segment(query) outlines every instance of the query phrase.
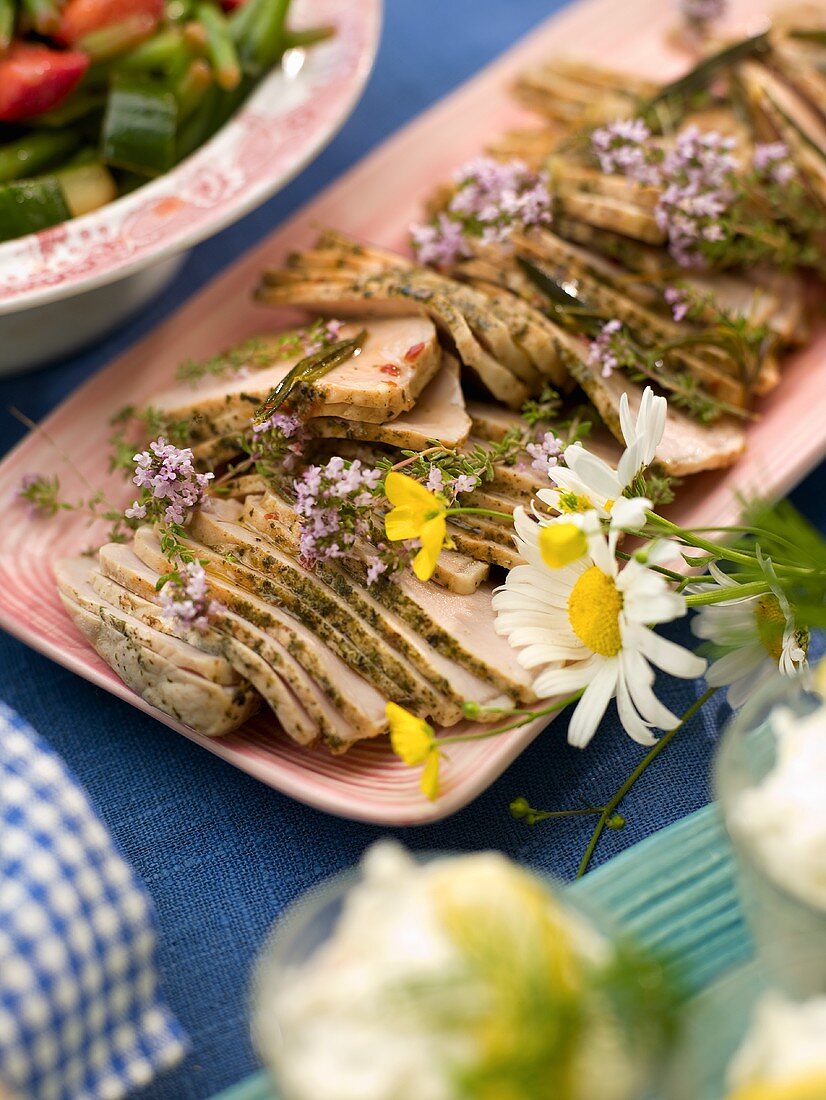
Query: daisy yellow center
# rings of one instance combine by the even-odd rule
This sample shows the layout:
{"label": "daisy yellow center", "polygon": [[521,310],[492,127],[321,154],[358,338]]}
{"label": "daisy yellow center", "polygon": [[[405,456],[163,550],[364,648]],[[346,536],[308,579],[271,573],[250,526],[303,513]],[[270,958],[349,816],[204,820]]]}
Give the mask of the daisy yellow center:
{"label": "daisy yellow center", "polygon": [[559,493],[557,503],[557,507],[560,513],[566,514],[577,513],[583,513],[588,511],[594,506],[589,498],[571,491],[564,491]]}
{"label": "daisy yellow center", "polygon": [[615,656],[622,647],[619,618],[622,607],[622,597],[613,579],[593,565],[581,575],[575,584],[568,599],[567,610],[570,624],[574,632],[584,645],[597,654],[608,657]]}
{"label": "daisy yellow center", "polygon": [[785,616],[776,597],[772,595],[768,595],[761,598],[757,603],[755,611],[755,619],[758,636],[761,643],[769,655],[776,661],[780,659],[782,652],[785,623]]}

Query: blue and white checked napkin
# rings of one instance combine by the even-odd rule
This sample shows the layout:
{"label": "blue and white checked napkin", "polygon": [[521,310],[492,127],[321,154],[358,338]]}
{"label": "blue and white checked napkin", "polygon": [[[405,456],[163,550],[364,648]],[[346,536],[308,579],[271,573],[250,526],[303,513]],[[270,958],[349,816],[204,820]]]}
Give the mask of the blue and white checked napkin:
{"label": "blue and white checked napkin", "polygon": [[0,1097],[8,1090],[19,1100],[118,1100],[182,1058],[185,1048],[184,1034],[162,999],[156,965],[156,925],[152,903],[65,765],[16,714],[0,703]]}

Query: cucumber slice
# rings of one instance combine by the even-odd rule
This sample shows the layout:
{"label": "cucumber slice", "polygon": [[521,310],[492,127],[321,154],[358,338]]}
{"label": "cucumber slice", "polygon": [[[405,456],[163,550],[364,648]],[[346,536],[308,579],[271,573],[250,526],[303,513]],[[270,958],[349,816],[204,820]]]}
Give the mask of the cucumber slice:
{"label": "cucumber slice", "polygon": [[63,170],[56,174],[72,217],[76,217],[99,208],[114,200],[119,194],[114,178],[107,168],[101,162],[77,165]]}
{"label": "cucumber slice", "polygon": [[68,219],[71,215],[60,182],[53,176],[38,179],[13,182],[0,186],[0,241],[6,241],[56,225]]}
{"label": "cucumber slice", "polygon": [[116,83],[112,90],[104,117],[102,137],[102,156],[105,161],[115,166],[133,171],[145,176],[158,176],[169,170],[175,164],[175,142],[178,109],[175,97],[170,91],[155,87],[147,82],[123,82]]}

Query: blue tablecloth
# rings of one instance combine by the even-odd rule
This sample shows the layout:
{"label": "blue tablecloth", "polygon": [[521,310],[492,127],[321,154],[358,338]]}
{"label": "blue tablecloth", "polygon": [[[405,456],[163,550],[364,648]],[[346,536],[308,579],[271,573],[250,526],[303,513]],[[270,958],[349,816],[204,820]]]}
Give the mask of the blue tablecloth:
{"label": "blue tablecloth", "polygon": [[[382,830],[343,822],[298,805],[236,771],[159,724],[0,634],[0,698],[18,710],[67,761],[85,786],[117,841],[154,896],[162,928],[161,958],[170,1006],[193,1038],[193,1053],[183,1066],[145,1091],[146,1100],[200,1100],[241,1079],[255,1068],[246,1028],[249,965],[274,917],[301,891],[356,860]],[[0,382],[0,411],[16,404],[39,419],[89,375],[175,309],[199,287],[391,132],[479,69],[561,4],[559,0],[387,0],[386,22],[376,70],[358,110],[330,148],[284,192],[241,222],[195,250],[164,297],[90,353],[23,378]],[[485,795],[446,823],[403,834],[414,848],[464,850],[492,847],[565,878],[572,877],[591,826],[576,818],[531,829],[508,818],[508,801],[522,793],[536,805],[553,808],[606,799],[641,754],[611,719],[585,753],[565,746],[565,721],[555,724]],[[669,750],[624,804],[627,828],[607,836],[598,851],[597,863],[702,805],[708,798],[708,764],[724,707],[711,707]],[[795,493],[796,503],[813,521],[826,526],[822,468]],[[695,685],[672,685],[665,700],[678,714],[694,699]],[[4,410],[0,412],[0,454],[16,441],[22,429]],[[684,628],[673,635],[688,642]]]}

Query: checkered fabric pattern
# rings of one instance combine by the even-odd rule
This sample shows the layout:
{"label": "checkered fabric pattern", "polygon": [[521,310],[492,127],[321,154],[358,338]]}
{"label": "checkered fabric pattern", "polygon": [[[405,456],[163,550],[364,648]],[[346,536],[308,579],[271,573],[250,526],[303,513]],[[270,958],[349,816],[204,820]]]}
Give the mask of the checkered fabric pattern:
{"label": "checkered fabric pattern", "polygon": [[155,962],[156,934],[153,906],[140,883],[118,852],[83,792],[61,761],[15,713],[0,703],[0,1096],[5,1088],[21,1100],[114,1100],[149,1082],[157,1072],[178,1062],[186,1048],[182,1031],[162,1000]]}

